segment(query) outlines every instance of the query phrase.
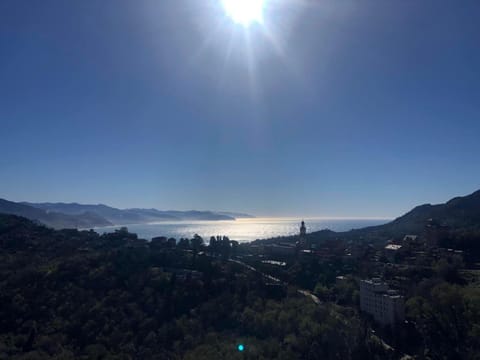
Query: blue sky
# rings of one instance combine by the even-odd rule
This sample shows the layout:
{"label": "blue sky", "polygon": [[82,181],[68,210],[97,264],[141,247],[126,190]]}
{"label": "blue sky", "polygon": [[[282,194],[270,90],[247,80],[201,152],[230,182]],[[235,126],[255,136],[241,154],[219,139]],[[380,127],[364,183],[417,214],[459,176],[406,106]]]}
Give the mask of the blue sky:
{"label": "blue sky", "polygon": [[12,200],[106,203],[118,207],[155,207],[163,209],[204,209],[242,211],[271,216],[396,216],[418,204],[442,202],[454,196],[467,194],[480,188],[480,2],[465,0],[332,1],[267,0],[263,25],[255,24],[246,29],[228,19],[218,0],[102,1],[4,0],[0,2],[0,196]]}

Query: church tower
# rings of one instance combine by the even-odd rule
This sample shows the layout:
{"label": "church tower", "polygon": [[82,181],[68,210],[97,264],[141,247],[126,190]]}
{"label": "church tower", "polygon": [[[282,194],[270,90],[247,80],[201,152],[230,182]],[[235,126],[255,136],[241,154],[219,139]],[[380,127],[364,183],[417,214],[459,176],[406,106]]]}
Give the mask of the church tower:
{"label": "church tower", "polygon": [[304,221],[302,219],[300,230],[300,236],[302,237],[306,235],[306,229]]}
{"label": "church tower", "polygon": [[306,235],[306,227],[304,221],[302,220],[300,228],[300,233],[298,245],[299,245],[301,249],[308,249],[309,247],[309,246]]}

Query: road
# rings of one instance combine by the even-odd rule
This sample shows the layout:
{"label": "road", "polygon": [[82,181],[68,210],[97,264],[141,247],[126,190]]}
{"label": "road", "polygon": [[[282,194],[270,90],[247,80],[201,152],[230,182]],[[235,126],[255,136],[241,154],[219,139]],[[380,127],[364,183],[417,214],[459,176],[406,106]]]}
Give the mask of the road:
{"label": "road", "polygon": [[[245,263],[239,260],[229,259],[229,261],[234,262],[250,270],[260,274],[265,278],[270,280],[281,284],[286,286],[289,284],[285,282],[268,274],[263,273],[252,266]],[[315,304],[319,305],[322,303],[320,299],[308,290],[301,289],[297,289],[298,293],[306,297],[311,299]],[[378,339],[378,340],[386,350],[395,351],[395,349],[384,341],[381,337],[372,330],[371,335]]]}
{"label": "road", "polygon": [[[268,274],[262,272],[252,266],[245,263],[239,260],[229,259],[229,261],[236,263],[250,270],[260,274],[265,278],[271,281],[287,286],[289,284],[279,279]],[[306,297],[311,299],[315,304],[320,305],[321,303],[320,299],[312,293],[310,291],[302,289],[297,289],[297,292],[302,295]]]}

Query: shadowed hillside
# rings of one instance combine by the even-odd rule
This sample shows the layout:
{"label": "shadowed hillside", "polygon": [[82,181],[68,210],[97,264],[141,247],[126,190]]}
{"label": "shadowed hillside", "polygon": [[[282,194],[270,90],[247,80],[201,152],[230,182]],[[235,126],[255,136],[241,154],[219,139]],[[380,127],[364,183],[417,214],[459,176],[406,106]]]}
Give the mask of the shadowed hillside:
{"label": "shadowed hillside", "polygon": [[106,219],[110,222],[116,225],[133,224],[166,221],[186,221],[209,220],[213,221],[220,220],[235,220],[235,216],[232,214],[212,212],[213,211],[175,211],[171,210],[165,211],[154,209],[143,209],[139,208],[125,209],[119,209],[101,204],[96,205],[71,203],[24,203],[30,206],[48,211],[53,211],[73,215],[78,215],[87,212],[94,213]]}
{"label": "shadowed hillside", "polygon": [[[417,234],[423,232],[428,222],[433,221],[440,225],[450,227],[456,231],[469,230],[476,230],[480,229],[480,190],[467,196],[454,198],[443,204],[432,205],[426,204],[418,206],[404,215],[384,225],[374,226],[342,232],[337,232],[329,230],[323,230],[314,232],[307,234],[307,238],[313,241],[320,241],[339,238],[346,239],[362,239],[374,242],[378,240],[382,241],[388,238],[402,237],[407,234]],[[288,237],[284,237],[283,241],[292,242],[297,240],[298,236],[292,236]],[[274,242],[277,239],[267,239],[258,241]]]}
{"label": "shadowed hillside", "polygon": [[39,222],[56,229],[67,228],[87,228],[92,227],[113,225],[109,221],[97,214],[92,212],[86,211],[73,215],[36,208],[28,205],[0,199],[0,213],[17,215]]}
{"label": "shadowed hillside", "polygon": [[473,229],[480,228],[480,191],[477,191],[467,196],[454,198],[443,204],[432,205],[426,204],[418,206],[404,215],[387,224],[365,229],[359,231],[371,231],[392,236],[396,236],[404,234],[415,233],[421,232],[430,219],[442,225],[458,229]]}
{"label": "shadowed hillside", "polygon": [[[15,216],[0,214],[0,359],[24,360],[29,359],[99,359],[206,359],[359,359],[382,353],[381,348],[370,345],[358,314],[352,309],[330,304],[317,304],[294,291],[266,283],[259,274],[229,260],[194,252],[187,246],[162,246],[161,242],[149,243],[124,230],[102,235],[87,231],[68,230],[56,231]],[[244,354],[236,351],[239,342],[245,344]]]}

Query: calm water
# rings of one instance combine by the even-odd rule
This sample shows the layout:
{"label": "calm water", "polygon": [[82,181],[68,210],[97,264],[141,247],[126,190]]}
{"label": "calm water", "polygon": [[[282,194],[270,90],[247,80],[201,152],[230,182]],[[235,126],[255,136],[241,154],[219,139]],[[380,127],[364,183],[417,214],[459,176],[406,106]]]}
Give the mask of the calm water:
{"label": "calm water", "polygon": [[[182,238],[192,238],[194,234],[198,234],[207,241],[211,236],[222,235],[226,235],[232,240],[242,241],[243,242],[280,236],[293,235],[299,233],[300,223],[301,219],[295,218],[257,218],[253,219],[238,219],[234,221],[203,221],[181,222],[166,222],[146,224],[134,224],[128,226],[129,231],[137,234],[141,238],[150,240],[152,237],[159,236],[173,237],[177,239]],[[337,231],[342,231],[387,223],[389,219],[331,219],[319,218],[317,219],[305,219],[306,226],[308,232],[316,231],[326,229]],[[118,226],[95,228],[98,233],[111,232],[120,227]]]}

